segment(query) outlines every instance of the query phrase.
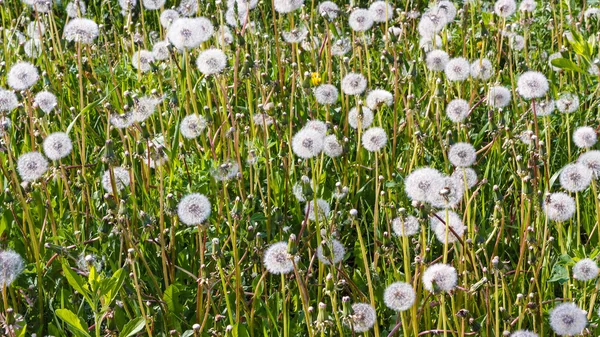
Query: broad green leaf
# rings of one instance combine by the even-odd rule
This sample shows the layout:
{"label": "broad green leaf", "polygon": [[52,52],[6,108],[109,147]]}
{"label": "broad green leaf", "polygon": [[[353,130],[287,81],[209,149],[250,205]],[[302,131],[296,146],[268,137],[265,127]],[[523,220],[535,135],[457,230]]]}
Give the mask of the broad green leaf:
{"label": "broad green leaf", "polygon": [[133,336],[143,329],[145,326],[146,322],[145,318],[141,317],[138,317],[129,322],[124,326],[119,335],[119,337],[129,337]]}
{"label": "broad green leaf", "polygon": [[90,297],[89,291],[85,288],[83,279],[77,274],[73,271],[70,268],[66,263],[62,265],[63,272],[68,282],[72,288],[81,294],[92,308],[92,310],[95,310],[95,306],[93,302]]}
{"label": "broad green leaf", "polygon": [[554,282],[558,282],[559,284],[563,284],[569,280],[569,275],[567,270],[564,266],[559,264],[555,264],[552,270],[551,277],[546,281],[550,283]]}
{"label": "broad green leaf", "polygon": [[178,287],[174,284],[171,284],[165,291],[163,295],[163,299],[167,305],[168,310],[173,313],[178,314],[176,313],[180,313],[181,307],[180,303],[179,302],[179,291]]}
{"label": "broad green leaf", "polygon": [[233,336],[236,337],[248,337],[250,336],[246,325],[244,325],[236,324],[233,329],[232,332]]}
{"label": "broad green leaf", "polygon": [[76,315],[68,309],[56,309],[55,313],[67,326],[72,333],[77,336],[81,336],[90,337],[90,336],[87,332],[87,325]]}
{"label": "broad green leaf", "polygon": [[564,58],[556,58],[551,61],[552,65],[556,67],[564,70],[568,70],[575,71],[580,73],[584,73],[584,71],[572,61],[568,59]]}
{"label": "broad green leaf", "polygon": [[115,299],[123,284],[125,279],[126,275],[122,268],[117,270],[110,279],[110,281],[106,283],[107,287],[105,291],[103,291],[104,301],[105,306],[110,306]]}

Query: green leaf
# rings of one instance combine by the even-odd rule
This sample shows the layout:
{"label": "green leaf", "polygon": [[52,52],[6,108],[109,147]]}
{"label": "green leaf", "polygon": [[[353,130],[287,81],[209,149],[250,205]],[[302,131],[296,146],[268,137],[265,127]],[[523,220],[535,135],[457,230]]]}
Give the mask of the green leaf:
{"label": "green leaf", "polygon": [[119,335],[119,337],[129,337],[133,336],[143,329],[145,326],[146,322],[145,318],[141,317],[138,317],[129,322],[124,326]]}
{"label": "green leaf", "polygon": [[547,282],[551,283],[554,282],[558,282],[559,284],[563,284],[569,280],[569,275],[567,270],[564,266],[557,263],[553,267],[551,275]]}
{"label": "green leaf", "polygon": [[552,65],[558,68],[565,70],[575,71],[580,73],[584,73],[584,71],[572,61],[568,59],[564,58],[556,58],[551,61]]}
{"label": "green leaf", "polygon": [[194,333],[193,330],[188,330],[184,332],[181,336],[182,337],[189,337],[193,336]]}
{"label": "green leaf", "polygon": [[87,332],[87,325],[76,315],[68,309],[56,309],[55,314],[65,323],[69,329],[74,335],[79,336],[91,337]]}
{"label": "green leaf", "polygon": [[92,310],[95,310],[95,305],[91,299],[89,292],[84,286],[85,283],[81,277],[73,271],[70,268],[66,263],[62,265],[63,272],[68,282],[72,288],[81,294],[92,308]]}
{"label": "green leaf", "polygon": [[179,302],[179,290],[178,288],[175,284],[171,284],[165,291],[163,295],[163,299],[167,305],[168,310],[173,313],[175,314],[180,313],[181,310],[181,306]]}
{"label": "green leaf", "polygon": [[122,286],[124,282],[126,275],[122,268],[117,270],[109,280],[106,284],[106,288],[102,291],[102,295],[105,301],[104,300],[105,307],[110,306],[116,297]]}
{"label": "green leaf", "polygon": [[242,325],[236,324],[233,329],[232,332],[233,336],[236,337],[250,337],[248,330],[246,325]]}

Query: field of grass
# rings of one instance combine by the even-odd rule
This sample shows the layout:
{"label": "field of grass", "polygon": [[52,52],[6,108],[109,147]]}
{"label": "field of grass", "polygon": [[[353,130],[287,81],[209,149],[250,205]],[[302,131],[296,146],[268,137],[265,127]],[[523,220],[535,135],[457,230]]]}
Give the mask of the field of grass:
{"label": "field of grass", "polygon": [[600,257],[600,146],[595,142],[600,128],[600,4],[598,0],[400,1],[235,0],[0,0],[0,169],[2,189],[0,196],[0,336],[20,336],[188,336],[309,336],[597,336],[600,332],[598,261]]}

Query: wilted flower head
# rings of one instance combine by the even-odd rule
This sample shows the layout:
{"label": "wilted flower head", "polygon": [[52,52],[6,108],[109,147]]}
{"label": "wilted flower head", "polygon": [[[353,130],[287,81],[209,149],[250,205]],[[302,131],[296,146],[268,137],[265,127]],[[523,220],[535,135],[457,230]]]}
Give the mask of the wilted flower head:
{"label": "wilted flower head", "polygon": [[163,99],[149,96],[145,96],[135,100],[136,101],[132,111],[133,116],[133,120],[137,122],[142,122],[152,115],[156,108],[156,106],[160,104]]}
{"label": "wilted flower head", "polygon": [[319,132],[313,129],[304,128],[295,134],[292,140],[292,149],[295,154],[300,157],[305,159],[313,157],[317,155],[322,151],[323,147],[323,140],[324,136]]}
{"label": "wilted flower head", "polygon": [[377,152],[380,150],[386,145],[388,137],[384,129],[379,127],[371,127],[365,131],[362,137],[362,144],[365,149],[370,152]]}
{"label": "wilted flower head", "polygon": [[83,44],[92,44],[94,40],[98,37],[99,33],[98,25],[92,20],[84,18],[75,18],[70,21],[65,25],[63,33],[64,37],[67,41],[73,42],[77,42]]}
{"label": "wilted flower head", "polygon": [[180,132],[182,136],[186,138],[191,139],[198,137],[204,130],[206,126],[206,122],[205,118],[199,115],[194,114],[185,117],[182,121],[180,125]]}
{"label": "wilted flower head", "polygon": [[407,310],[411,308],[415,302],[416,298],[416,294],[414,289],[409,283],[401,282],[396,282],[391,284],[385,289],[383,297],[384,298],[384,302],[388,308],[397,311],[403,311]]}
{"label": "wilted flower head", "polygon": [[73,0],[67,4],[66,9],[65,8],[68,17],[71,18],[75,18],[84,16],[86,13],[86,7],[85,3],[81,0]]}
{"label": "wilted flower head", "polygon": [[392,224],[392,228],[395,235],[401,237],[414,235],[418,233],[420,228],[419,222],[417,218],[413,216],[409,216],[407,217],[398,217],[393,219]]}
{"label": "wilted flower head", "polygon": [[166,0],[142,0],[142,3],[145,9],[150,10],[155,10],[159,9],[165,5]]}
{"label": "wilted flower head", "polygon": [[154,60],[154,56],[152,52],[147,50],[141,50],[133,54],[132,59],[132,64],[135,69],[139,69],[142,72],[146,72],[152,69],[152,65],[151,64]]}
{"label": "wilted flower head", "polygon": [[464,235],[465,227],[460,216],[456,213],[450,210],[445,210],[437,212],[434,216],[430,216],[430,227],[438,240],[443,243],[447,242],[452,243],[458,241]]}
{"label": "wilted flower head", "polygon": [[329,20],[334,20],[338,15],[340,10],[339,9],[338,5],[331,1],[324,1],[319,5],[318,10],[321,15],[325,18]]}
{"label": "wilted flower head", "polygon": [[326,265],[337,264],[343,260],[346,250],[344,246],[341,242],[336,239],[332,239],[328,240],[323,240],[321,244],[317,249],[316,253],[319,260],[322,263]]}
{"label": "wilted flower head", "polygon": [[577,192],[581,191],[585,189],[590,185],[592,178],[593,172],[586,165],[579,163],[575,163],[573,164],[569,164],[562,168],[561,172],[559,176],[559,180],[562,187],[566,190],[570,192]]}
{"label": "wilted flower head", "polygon": [[446,264],[438,263],[430,266],[425,270],[422,276],[422,281],[425,289],[433,293],[442,292],[448,292],[452,290],[456,287],[458,279],[457,277],[457,273],[455,268]]}
{"label": "wilted flower head", "polygon": [[600,151],[596,150],[591,150],[581,154],[577,161],[577,162],[582,164],[589,168],[592,171],[596,178],[600,177]]}
{"label": "wilted flower head", "polygon": [[332,158],[334,158],[340,156],[343,152],[343,148],[342,146],[335,135],[329,135],[324,138],[323,145],[323,153]]}
{"label": "wilted flower head", "polygon": [[282,14],[289,13],[298,9],[303,5],[304,1],[305,0],[275,0],[274,3],[274,8],[277,12]]}
{"label": "wilted flower head", "polygon": [[57,132],[49,135],[44,139],[43,146],[44,152],[49,159],[54,160],[58,160],[67,156],[71,153],[72,149],[72,143],[69,137],[66,133],[61,132]]}
{"label": "wilted flower head", "polygon": [[[315,221],[317,220],[317,214],[320,221],[329,216],[330,210],[330,206],[328,202],[323,199],[316,199],[316,208],[315,205],[315,200],[307,201],[304,212],[308,215],[308,219]],[[319,212],[315,212],[315,207],[318,211]]]}
{"label": "wilted flower head", "polygon": [[303,41],[308,35],[308,31],[305,26],[301,26],[295,28],[290,31],[284,31],[281,33],[284,40],[288,43],[299,43]]}
{"label": "wilted flower head", "polygon": [[198,47],[203,42],[207,41],[214,33],[214,27],[208,18],[201,17],[195,18],[177,18],[169,27],[167,33],[167,38],[176,48],[181,50],[186,49],[190,49]]}
{"label": "wilted flower head", "polygon": [[550,311],[550,325],[552,329],[557,335],[566,336],[578,335],[582,333],[587,324],[587,312],[583,310],[573,303],[563,303],[558,305]]}
{"label": "wilted flower head", "polygon": [[495,3],[494,8],[494,10],[497,15],[505,18],[515,13],[516,9],[516,4],[514,0],[499,0]]}
{"label": "wilted flower head", "polygon": [[374,325],[377,319],[376,312],[374,308],[370,304],[364,303],[356,303],[352,305],[352,309],[353,313],[350,317],[350,325],[354,332],[359,333],[365,332],[371,329]]}
{"label": "wilted flower head", "polygon": [[0,112],[10,112],[16,108],[17,108],[18,104],[18,100],[14,92],[12,91],[7,90],[3,89],[0,89]]}
{"label": "wilted flower head", "polygon": [[14,251],[9,249],[4,251],[0,252],[0,288],[9,287],[17,278],[24,270],[24,260],[19,254]]}
{"label": "wilted flower head", "polygon": [[576,94],[567,93],[560,95],[560,98],[555,101],[556,107],[560,113],[570,113],[575,112],[578,108],[580,103],[579,98]]}
{"label": "wilted flower head", "polygon": [[[122,190],[126,187],[130,185],[131,180],[130,179],[130,175],[128,170],[122,167],[113,167],[112,170],[114,174],[114,183],[117,190],[118,191]],[[102,177],[102,185],[105,190],[109,193],[114,194],[112,183],[111,171],[110,169],[105,171]]]}
{"label": "wilted flower head", "polygon": [[488,105],[494,108],[501,108],[505,107],[510,104],[512,96],[510,90],[504,87],[500,86],[495,86],[490,88],[488,93],[487,100]]}
{"label": "wilted flower head", "polygon": [[569,220],[573,215],[576,209],[575,201],[568,194],[560,192],[556,192],[551,194],[546,197],[543,204],[543,208],[546,215],[550,220],[558,222],[563,222]]}
{"label": "wilted flower head", "polygon": [[523,98],[527,99],[544,97],[549,88],[549,84],[546,76],[539,72],[532,71],[528,71],[522,74],[521,74],[518,80],[516,90]]}
{"label": "wilted flower head", "polygon": [[476,157],[476,150],[471,144],[467,143],[456,143],[450,147],[448,154],[448,158],[453,165],[459,167],[468,167],[474,164]]}
{"label": "wilted flower head", "polygon": [[196,64],[199,70],[205,75],[210,75],[220,73],[227,65],[227,58],[224,52],[219,49],[214,48],[203,51],[198,57],[196,61]]}
{"label": "wilted flower head", "polygon": [[394,8],[386,1],[379,0],[372,3],[369,8],[369,12],[374,22],[385,22],[391,20],[393,17],[394,12]]}
{"label": "wilted flower head", "polygon": [[371,14],[367,9],[358,8],[353,10],[349,17],[348,21],[351,28],[355,31],[365,31],[371,28],[374,22],[373,18]]}
{"label": "wilted flower head", "polygon": [[345,94],[350,95],[358,95],[362,94],[365,90],[367,86],[367,80],[362,74],[358,73],[348,73],[343,79],[341,85],[342,90]]}
{"label": "wilted flower head", "polygon": [[420,201],[426,201],[429,195],[429,194],[438,192],[431,189],[435,181],[440,179],[444,176],[437,170],[429,167],[424,167],[415,170],[408,175],[405,180],[405,191],[407,195],[411,200]]}
{"label": "wilted flower head", "polygon": [[266,250],[263,257],[263,263],[266,268],[270,273],[275,274],[288,274],[294,270],[294,264],[292,260],[293,258],[288,252],[288,243],[284,241],[276,243],[269,246]]}
{"label": "wilted flower head", "polygon": [[32,181],[36,180],[42,176],[47,170],[48,166],[48,162],[42,154],[38,152],[30,152],[21,155],[18,159],[17,166],[17,170],[19,174],[24,181]]}
{"label": "wilted flower head", "polygon": [[549,101],[544,101],[538,102],[536,101],[532,103],[532,108],[535,112],[537,116],[545,116],[549,115],[553,112],[555,108],[555,104],[554,100],[547,100]]}
{"label": "wilted flower head", "polygon": [[179,13],[175,10],[171,9],[166,9],[161,13],[160,17],[160,21],[161,25],[165,28],[169,28],[173,22],[174,22],[180,17]]}
{"label": "wilted flower head", "polygon": [[314,91],[315,98],[319,104],[333,104],[337,102],[338,96],[338,92],[337,88],[333,85],[329,84],[322,84],[315,88]]}
{"label": "wilted flower head", "polygon": [[456,123],[462,122],[465,118],[466,119],[470,111],[470,107],[468,102],[463,99],[454,99],[447,104],[446,111],[446,116],[452,121]]}
{"label": "wilted flower head", "polygon": [[486,58],[482,58],[474,61],[471,65],[470,70],[471,76],[476,79],[487,80],[492,76],[494,71],[493,66],[490,60]]}
{"label": "wilted flower head", "polygon": [[477,173],[472,168],[468,167],[457,167],[453,173],[451,177],[452,178],[458,181],[462,182],[469,188],[471,188],[477,184],[478,180]]}
{"label": "wilted flower head", "polygon": [[18,62],[13,65],[7,75],[7,82],[9,86],[15,90],[23,90],[28,88],[34,85],[38,81],[39,77],[38,71],[36,67],[30,63],[21,61],[23,62]]}
{"label": "wilted flower head", "polygon": [[371,110],[375,110],[379,107],[384,106],[382,105],[391,106],[393,103],[393,95],[389,91],[380,89],[370,90],[366,98],[366,104]]}
{"label": "wilted flower head", "polygon": [[464,81],[469,77],[470,73],[470,63],[465,58],[461,57],[457,57],[449,60],[444,69],[446,76],[449,81]]}
{"label": "wilted flower head", "polygon": [[431,186],[431,193],[427,197],[427,201],[431,206],[439,208],[448,208],[457,206],[462,200],[464,194],[465,188],[464,182],[461,180],[457,180],[450,177],[442,176],[444,177],[434,180]]}
{"label": "wilted flower head", "polygon": [[360,108],[354,107],[349,111],[348,116],[348,124],[355,129],[359,129],[359,123],[362,130],[366,129],[372,124],[374,117],[373,112],[369,108],[364,106],[360,106]]}
{"label": "wilted flower head", "polygon": [[589,258],[585,258],[578,261],[573,268],[573,277],[578,280],[583,281],[588,281],[596,278],[599,273],[599,269],[595,261]]}
{"label": "wilted flower head", "polygon": [[201,225],[211,214],[211,203],[205,195],[198,193],[191,193],[182,198],[177,207],[177,214],[181,222],[189,226]]}

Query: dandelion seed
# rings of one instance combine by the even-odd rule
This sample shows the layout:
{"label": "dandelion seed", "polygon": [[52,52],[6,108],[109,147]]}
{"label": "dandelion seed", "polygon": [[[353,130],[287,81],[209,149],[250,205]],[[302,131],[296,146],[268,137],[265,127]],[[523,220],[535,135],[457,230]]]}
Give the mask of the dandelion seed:
{"label": "dandelion seed", "polygon": [[448,22],[447,19],[446,12],[435,8],[431,10],[424,13],[417,27],[419,33],[422,37],[426,37],[431,38],[435,36],[445,27]]}
{"label": "dandelion seed", "polygon": [[544,199],[543,208],[546,215],[550,220],[558,222],[563,222],[569,220],[573,215],[576,209],[575,201],[568,194],[560,192],[556,192],[551,194]]}
{"label": "dandelion seed", "polygon": [[4,288],[10,286],[18,277],[25,269],[25,264],[23,258],[19,254],[12,250],[8,249],[0,252],[0,287]]}
{"label": "dandelion seed", "polygon": [[380,1],[376,1],[371,4],[368,10],[371,16],[371,17],[374,22],[387,22],[393,18],[394,10],[392,6],[386,1]]}
{"label": "dandelion seed", "polygon": [[227,24],[233,27],[237,27],[246,23],[248,19],[249,13],[249,9],[245,6],[238,6],[237,11],[232,7],[227,10],[225,14],[225,20]]}
{"label": "dandelion seed", "polygon": [[580,148],[590,148],[596,144],[597,140],[597,135],[595,129],[591,127],[585,126],[584,127],[580,127],[576,129],[573,135],[573,140],[576,146]]}
{"label": "dandelion seed", "polygon": [[367,129],[372,123],[374,119],[373,111],[367,107],[361,105],[359,113],[359,108],[354,107],[349,111],[348,116],[348,123],[352,128],[357,129],[359,128],[359,124],[362,130]]}
{"label": "dandelion seed", "polygon": [[[330,239],[332,240],[322,241],[316,252],[318,260],[325,265],[337,264],[343,260],[346,250],[343,244],[339,241],[335,239]],[[327,246],[326,247],[327,254],[325,254],[323,246]]]}
{"label": "dandelion seed", "polygon": [[199,55],[197,59],[196,64],[199,70],[205,75],[210,75],[220,73],[227,65],[227,58],[225,54],[222,50],[218,49],[209,49],[204,51]]}
{"label": "dandelion seed", "polygon": [[583,281],[588,281],[596,278],[599,273],[599,269],[595,261],[589,258],[585,258],[578,261],[573,268],[573,277],[578,280]]}
{"label": "dandelion seed", "polygon": [[119,129],[124,129],[130,126],[135,122],[133,116],[132,112],[128,112],[124,114],[111,114],[111,116],[110,121],[112,125]]}
{"label": "dandelion seed", "polygon": [[283,38],[285,42],[292,44],[301,42],[306,38],[308,34],[308,30],[303,26],[302,26],[289,31],[285,31],[281,33]]}
{"label": "dandelion seed", "polygon": [[321,104],[327,104],[331,105],[336,103],[338,98],[338,92],[337,88],[333,85],[329,84],[322,84],[314,89],[314,93],[316,101]]}
{"label": "dandelion seed", "polygon": [[191,193],[182,198],[177,207],[177,214],[180,222],[186,225],[191,226],[200,225],[207,220],[211,213],[211,204],[209,200],[205,195],[198,193]]}
{"label": "dandelion seed", "polygon": [[278,13],[283,14],[289,13],[298,9],[304,4],[304,0],[275,0],[274,3],[274,8]]}
{"label": "dandelion seed", "polygon": [[36,180],[42,176],[47,170],[48,166],[48,162],[41,153],[37,152],[30,152],[21,155],[18,159],[17,166],[17,170],[19,174],[24,181],[32,181]]}
{"label": "dandelion seed", "polygon": [[83,1],[79,0],[74,0],[70,2],[69,2],[66,7],[65,9],[68,17],[71,18],[78,18],[84,16],[86,13],[86,5]]}
{"label": "dandelion seed", "polygon": [[342,90],[345,94],[350,95],[358,95],[362,94],[365,90],[367,86],[367,80],[362,74],[358,73],[348,73],[343,79],[341,85]]}
{"label": "dandelion seed", "polygon": [[465,58],[460,57],[449,60],[444,69],[446,76],[449,81],[463,81],[467,79],[470,74],[470,63]]}
{"label": "dandelion seed", "polygon": [[416,292],[410,284],[403,282],[396,282],[391,284],[385,289],[383,297],[385,303],[387,307],[395,311],[405,311],[409,309],[414,305],[416,298]]}
{"label": "dandelion seed", "polygon": [[199,2],[196,0],[182,0],[177,8],[177,10],[181,16],[185,17],[189,17],[194,15],[198,12]]}
{"label": "dandelion seed", "polygon": [[422,276],[422,281],[425,289],[433,293],[442,292],[449,292],[455,288],[458,280],[457,273],[455,268],[446,264],[438,263],[430,266],[425,270]]}
{"label": "dandelion seed", "polygon": [[477,184],[478,180],[477,173],[472,168],[466,167],[457,167],[453,173],[451,177],[452,178],[465,184],[468,188],[472,188],[473,187]]}
{"label": "dandelion seed", "polygon": [[593,75],[591,76],[596,76],[600,77],[600,66],[599,66],[595,64],[590,64],[590,66],[588,68],[588,74]]}
{"label": "dandelion seed", "polygon": [[418,233],[420,228],[419,222],[417,218],[413,216],[409,216],[405,218],[401,217],[394,218],[392,221],[392,228],[395,235],[401,237],[407,236],[412,236]]}
{"label": "dandelion seed", "polygon": [[[126,187],[130,185],[131,180],[130,179],[130,175],[128,170],[122,167],[114,167],[112,168],[114,175],[114,181],[117,191],[121,191]],[[104,172],[102,179],[102,185],[105,190],[109,193],[114,194],[112,184],[111,173],[110,169]]]}
{"label": "dandelion seed", "polygon": [[421,37],[419,41],[419,48],[423,49],[424,53],[428,53],[436,49],[438,49],[442,47],[442,41],[440,36],[436,35],[432,37]]}
{"label": "dandelion seed", "polygon": [[578,95],[567,93],[562,95],[561,96],[558,100],[555,101],[555,102],[557,110],[562,113],[570,113],[575,112],[578,108],[580,103]]}
{"label": "dandelion seed", "polygon": [[446,18],[447,23],[453,22],[455,18],[457,13],[457,10],[455,6],[452,2],[445,0],[444,0],[437,3],[436,8],[437,11],[445,14]]}
{"label": "dandelion seed", "polygon": [[70,42],[74,42],[89,45],[87,44],[92,44],[94,40],[98,37],[99,33],[99,29],[97,24],[92,20],[84,18],[75,18],[70,21],[65,25],[63,34],[65,39]]}
{"label": "dandelion seed", "polygon": [[535,112],[537,116],[547,116],[551,114],[554,111],[555,107],[555,101],[553,100],[546,100],[548,101],[534,102],[532,104],[532,108]]}
{"label": "dandelion seed", "polygon": [[455,99],[448,103],[446,110],[446,115],[452,122],[458,123],[464,121],[468,116],[470,109],[469,103],[465,100],[461,99]]}
{"label": "dandelion seed", "polygon": [[142,72],[146,72],[152,69],[152,65],[150,64],[154,61],[154,57],[152,52],[147,50],[141,50],[133,54],[132,59],[132,64],[135,69],[139,69]]}
{"label": "dandelion seed", "polygon": [[134,9],[137,4],[137,0],[120,0],[118,1],[121,8],[121,11],[122,15],[126,15]]}
{"label": "dandelion seed", "polygon": [[497,15],[501,17],[506,18],[510,16],[516,12],[516,4],[514,0],[499,0],[495,3],[494,7],[494,11]]}
{"label": "dandelion seed", "polygon": [[426,65],[428,69],[432,71],[439,72],[444,71],[446,66],[449,61],[449,56],[445,51],[441,50],[432,50],[427,54],[426,59]]}
{"label": "dandelion seed", "polygon": [[494,72],[493,70],[493,66],[490,60],[486,58],[482,58],[484,59],[474,61],[471,65],[470,69],[470,73],[472,77],[477,79],[484,80],[488,80],[492,76]]}
{"label": "dandelion seed", "polygon": [[180,16],[179,13],[175,10],[171,9],[167,9],[162,12],[159,19],[160,19],[160,24],[165,28],[170,28],[171,24],[181,17]]}
{"label": "dandelion seed", "polygon": [[405,180],[405,192],[410,199],[416,201],[426,201],[430,193],[438,193],[438,191],[431,190],[434,182],[442,178],[442,174],[437,170],[429,167],[424,167],[415,170],[408,175]]}
{"label": "dandelion seed", "polygon": [[539,72],[532,71],[528,71],[520,75],[517,82],[517,86],[516,90],[522,97],[526,99],[539,98],[545,96],[545,95],[549,88],[549,84],[546,76]]}
{"label": "dandelion seed", "polygon": [[61,132],[57,132],[49,135],[44,139],[43,146],[44,152],[49,159],[54,160],[58,160],[67,156],[71,153],[72,149],[72,143],[69,137],[66,133]]}
{"label": "dandelion seed", "polygon": [[238,7],[244,6],[249,9],[255,9],[258,4],[258,0],[228,0],[227,3],[228,3],[228,7],[231,8],[235,5],[233,4],[237,4]]}
{"label": "dandelion seed", "polygon": [[509,37],[510,45],[511,49],[515,50],[516,51],[520,51],[524,49],[525,45],[525,41],[524,37],[520,35],[514,34]]}
{"label": "dandelion seed", "polygon": [[581,309],[575,303],[563,303],[558,305],[551,310],[549,319],[551,328],[557,335],[566,336],[578,335],[582,333],[587,324],[587,312]]}
{"label": "dandelion seed", "polygon": [[306,159],[311,158],[317,155],[322,151],[323,147],[323,135],[317,131],[312,129],[303,129],[294,135],[292,142],[292,149],[295,154],[300,157]]}
{"label": "dandelion seed", "polygon": [[167,36],[168,40],[179,50],[196,48],[202,43],[210,39],[214,32],[214,28],[211,22],[207,18],[201,17],[195,18],[178,18],[168,27]]}
{"label": "dandelion seed", "polygon": [[369,10],[365,9],[358,8],[353,10],[349,17],[348,21],[350,26],[352,30],[362,32],[370,29],[374,22],[373,18]]}
{"label": "dandelion seed", "polygon": [[519,10],[522,12],[533,12],[535,9],[537,5],[535,1],[536,0],[524,0],[520,3],[519,8]]}
{"label": "dandelion seed", "polygon": [[539,337],[537,334],[531,331],[525,330],[517,330],[510,335],[510,337]]}
{"label": "dandelion seed", "polygon": [[600,151],[596,150],[591,150],[581,154],[577,161],[577,162],[582,164],[589,168],[592,171],[596,178],[600,177]]}
{"label": "dandelion seed", "polygon": [[327,126],[324,122],[317,120],[311,120],[306,123],[303,129],[313,130],[318,132],[324,138],[327,132]]}
{"label": "dandelion seed", "polygon": [[317,221],[317,214],[320,221],[321,221],[327,218],[330,212],[330,206],[328,202],[323,199],[316,199],[316,206],[317,212],[315,212],[315,204],[314,200],[307,201],[304,212],[306,214],[308,214],[308,219],[313,221]]}
{"label": "dandelion seed", "polygon": [[342,56],[349,52],[352,48],[352,46],[350,40],[346,38],[342,38],[335,41],[336,42],[331,45],[331,51],[332,55],[338,56]]}
{"label": "dandelion seed", "polygon": [[338,5],[331,1],[325,1],[320,4],[318,8],[319,12],[322,16],[330,21],[335,20],[338,16],[340,11]]}
{"label": "dandelion seed", "polygon": [[467,167],[472,166],[476,159],[476,150],[471,144],[467,143],[456,143],[450,147],[448,153],[448,157],[450,161],[454,166],[459,167]]}
{"label": "dandelion seed", "polygon": [[343,152],[343,148],[342,146],[335,135],[329,135],[324,138],[323,144],[323,153],[332,158],[334,158],[340,156]]}
{"label": "dandelion seed", "polygon": [[499,86],[495,86],[490,88],[488,93],[487,100],[488,105],[494,108],[501,108],[505,107],[510,104],[512,96],[510,90],[504,87]]}
{"label": "dandelion seed", "polygon": [[428,195],[426,200],[431,206],[439,208],[448,208],[457,206],[462,200],[464,194],[465,188],[463,181],[444,176],[441,178],[434,180],[431,186],[432,193]]}
{"label": "dandelion seed", "polygon": [[365,131],[362,137],[362,144],[365,149],[370,152],[377,152],[382,149],[386,145],[388,137],[384,129],[379,127],[371,127]]}
{"label": "dandelion seed", "polygon": [[376,90],[371,90],[368,94],[366,98],[366,104],[369,109],[374,110],[382,106],[391,106],[393,103],[393,94],[388,91],[380,89],[374,89]]}
{"label": "dandelion seed", "polygon": [[102,261],[97,255],[93,254],[89,254],[85,255],[83,254],[84,253],[80,254],[76,262],[78,269],[79,269],[84,272],[89,273],[91,267],[93,266],[96,272],[98,273],[102,271],[103,265]]}
{"label": "dandelion seed", "polygon": [[154,60],[160,61],[168,59],[170,56],[170,52],[169,48],[170,44],[169,42],[165,40],[166,41],[160,41],[155,43],[152,49],[152,56]]}
{"label": "dandelion seed", "polygon": [[33,10],[40,13],[49,13],[52,9],[52,0],[23,0],[24,3],[32,7]]}
{"label": "dandelion seed", "polygon": [[221,47],[223,47],[232,43],[234,39],[234,38],[229,27],[228,27],[224,25],[220,25],[216,35],[218,43]]}
{"label": "dandelion seed", "polygon": [[[447,243],[453,243],[457,241],[463,237],[465,231],[465,227],[460,216],[454,212],[450,210],[438,211],[435,216],[430,217],[430,226],[436,237],[440,242],[445,243],[447,238]],[[439,220],[442,219],[443,221]]]}
{"label": "dandelion seed", "polygon": [[166,1],[167,0],[142,0],[142,3],[145,9],[148,10],[157,10],[161,8],[165,5]]}
{"label": "dandelion seed", "polygon": [[185,117],[182,121],[180,125],[180,132],[182,136],[188,139],[192,139],[197,137],[202,134],[202,133],[206,127],[206,122],[205,118],[199,115],[190,115]]}
{"label": "dandelion seed", "polygon": [[132,111],[132,116],[134,121],[139,122],[143,122],[153,114],[156,108],[156,106],[160,104],[162,100],[161,98],[149,97],[150,96],[145,96],[136,100],[136,103]]}
{"label": "dandelion seed", "polygon": [[266,250],[263,257],[263,263],[265,267],[270,273],[279,275],[280,274],[288,274],[294,270],[294,264],[292,260],[293,258],[288,252],[288,243],[284,241],[276,243],[269,246]]}
{"label": "dandelion seed", "polygon": [[26,62],[16,62],[10,69],[7,75],[7,82],[9,86],[15,90],[24,90],[29,88],[35,84],[38,81],[39,77],[38,71],[36,67],[30,63]]}
{"label": "dandelion seed", "polygon": [[274,123],[274,119],[270,116],[266,114],[260,113],[253,115],[253,121],[255,125],[261,126],[266,128]]}
{"label": "dandelion seed", "polygon": [[0,112],[10,112],[16,108],[18,107],[18,100],[14,92],[12,91],[7,90],[3,89],[0,89]]}
{"label": "dandelion seed", "polygon": [[374,325],[377,319],[376,312],[374,308],[370,304],[364,303],[356,303],[352,305],[352,309],[353,313],[350,317],[350,325],[354,332],[359,333],[365,332],[370,330]]}
{"label": "dandelion seed", "polygon": [[592,178],[593,173],[588,167],[583,164],[576,163],[574,164],[569,164],[563,167],[559,176],[559,180],[562,187],[566,190],[570,192],[579,192],[586,189],[590,185]]}

